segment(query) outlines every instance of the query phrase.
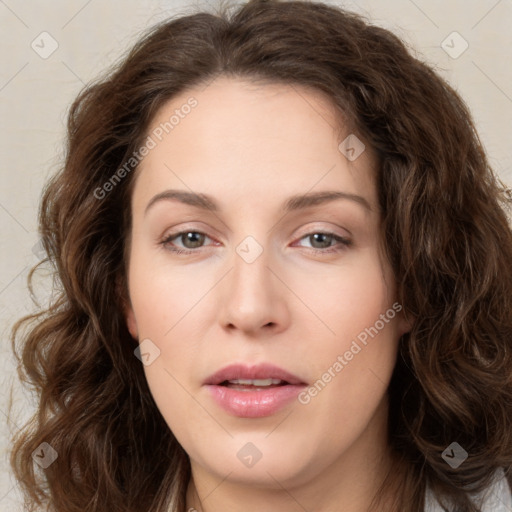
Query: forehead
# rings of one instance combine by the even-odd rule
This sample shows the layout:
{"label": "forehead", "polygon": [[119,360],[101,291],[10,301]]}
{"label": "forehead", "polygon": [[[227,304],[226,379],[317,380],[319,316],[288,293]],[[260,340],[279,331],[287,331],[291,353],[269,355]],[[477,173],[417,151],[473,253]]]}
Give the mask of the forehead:
{"label": "forehead", "polygon": [[167,102],[161,107],[150,124],[146,136],[154,139],[155,145],[144,158],[138,168],[134,196],[145,196],[161,192],[163,188],[181,188],[185,190],[228,196],[245,196],[248,200],[257,198],[269,200],[278,194],[285,196],[316,189],[336,188],[348,193],[365,193],[370,202],[375,202],[374,178],[375,158],[367,145],[359,157],[351,162],[338,146],[350,133],[340,121],[341,114],[324,93],[290,84],[254,83],[231,78],[221,77],[205,87],[198,87],[184,91]]}

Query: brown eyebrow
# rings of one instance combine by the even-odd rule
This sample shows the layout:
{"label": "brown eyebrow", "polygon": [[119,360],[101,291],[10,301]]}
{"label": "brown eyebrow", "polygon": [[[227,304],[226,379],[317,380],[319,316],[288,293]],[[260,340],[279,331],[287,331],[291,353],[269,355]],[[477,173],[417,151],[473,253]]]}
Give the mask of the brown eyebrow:
{"label": "brown eyebrow", "polygon": [[[283,209],[285,213],[298,210],[341,199],[353,201],[362,206],[367,210],[372,211],[370,204],[364,197],[349,193],[338,191],[319,191],[296,195],[292,196],[285,201],[283,205]],[[145,215],[152,206],[158,202],[165,200],[176,200],[183,203],[197,208],[214,212],[220,212],[220,207],[212,197],[206,194],[190,192],[186,191],[169,189],[154,196],[149,202],[145,209]]]}

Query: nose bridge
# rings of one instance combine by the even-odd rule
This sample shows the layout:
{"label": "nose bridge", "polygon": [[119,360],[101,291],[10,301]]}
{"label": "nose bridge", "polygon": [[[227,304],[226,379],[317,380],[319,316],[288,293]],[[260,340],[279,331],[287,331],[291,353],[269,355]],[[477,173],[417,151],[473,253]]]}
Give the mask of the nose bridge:
{"label": "nose bridge", "polygon": [[271,273],[267,267],[271,264],[272,255],[265,240],[260,243],[253,235],[247,235],[235,248],[235,254],[233,260],[233,270],[231,278],[231,290],[233,295],[237,295],[242,304],[250,304],[265,298],[270,299],[272,285],[270,277]]}
{"label": "nose bridge", "polygon": [[223,302],[221,320],[224,324],[236,327],[242,330],[253,331],[270,323],[275,324],[282,323],[286,320],[282,316],[285,311],[282,294],[271,270],[273,258],[272,251],[266,245],[270,242],[257,240],[255,236],[249,235],[244,238],[235,248],[232,261],[233,268],[228,277],[228,285]]}

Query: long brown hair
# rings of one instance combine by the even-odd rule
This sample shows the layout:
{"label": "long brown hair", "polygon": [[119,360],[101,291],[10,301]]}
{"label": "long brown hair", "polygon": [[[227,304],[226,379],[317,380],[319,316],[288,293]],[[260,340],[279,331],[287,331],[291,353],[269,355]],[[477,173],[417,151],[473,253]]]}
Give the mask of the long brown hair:
{"label": "long brown hair", "polygon": [[[141,146],[150,121],[165,102],[193,85],[207,84],[220,75],[291,84],[325,92],[342,114],[344,124],[374,148],[379,162],[377,177],[385,248],[397,280],[398,296],[406,314],[415,319],[412,331],[402,337],[390,388],[389,440],[396,462],[381,490],[400,477],[392,510],[422,511],[427,484],[450,511],[478,512],[467,494],[487,488],[496,469],[502,468],[511,482],[512,447],[512,236],[506,210],[509,200],[490,167],[466,105],[456,92],[428,66],[410,54],[398,37],[355,14],[325,3],[255,0],[233,8],[222,4],[215,13],[200,12],[165,21],[152,29],[112,71],[82,91],[70,108],[66,157],[62,170],[50,180],[44,191],[39,212],[40,234],[59,286],[49,306],[15,323],[12,339],[20,376],[40,397],[36,414],[14,438],[10,464],[25,494],[28,511],[47,503],[54,512],[183,512],[190,471],[189,459],[164,421],[151,396],[140,361],[133,355],[138,343],[128,334],[122,308],[126,295],[126,257],[131,226],[129,201],[136,165],[116,174]],[[34,465],[31,454],[45,441],[59,454],[44,471]],[[440,455],[454,441],[470,455],[457,469],[451,467]]]}

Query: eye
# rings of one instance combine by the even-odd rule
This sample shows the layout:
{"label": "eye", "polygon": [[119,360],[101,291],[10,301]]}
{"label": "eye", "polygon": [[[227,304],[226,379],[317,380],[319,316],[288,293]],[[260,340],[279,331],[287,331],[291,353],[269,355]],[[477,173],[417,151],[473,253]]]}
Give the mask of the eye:
{"label": "eye", "polygon": [[[337,252],[353,244],[350,240],[330,232],[314,232],[305,235],[298,240],[306,239],[310,242],[312,251],[319,253],[324,253]],[[334,248],[330,250],[325,249]],[[301,247],[307,247],[306,245]]]}
{"label": "eye", "polygon": [[[166,249],[178,254],[191,254],[204,245],[206,239],[214,240],[201,231],[190,230],[173,233],[168,236],[160,242]],[[331,232],[312,232],[301,237],[298,241],[306,239],[311,243],[309,249],[315,253],[329,253],[338,252],[351,245],[352,241]],[[181,247],[176,245],[176,240],[182,243]],[[299,246],[308,248],[309,247],[301,245]]]}
{"label": "eye", "polygon": [[[191,231],[184,231],[172,234],[165,238],[161,243],[162,245],[173,252],[180,254],[183,253],[192,253],[196,249],[201,247],[206,239],[211,238],[202,232],[190,230]],[[174,246],[174,242],[171,246],[172,240],[177,240],[183,243],[183,249]]]}

